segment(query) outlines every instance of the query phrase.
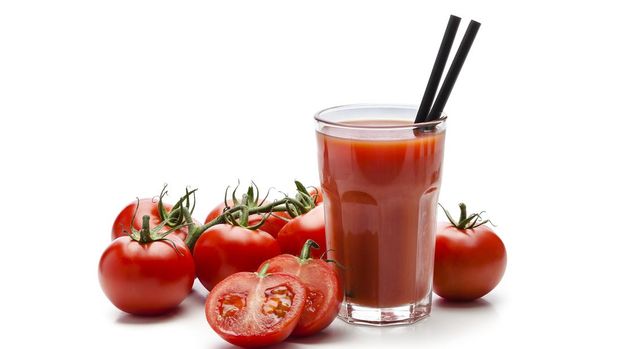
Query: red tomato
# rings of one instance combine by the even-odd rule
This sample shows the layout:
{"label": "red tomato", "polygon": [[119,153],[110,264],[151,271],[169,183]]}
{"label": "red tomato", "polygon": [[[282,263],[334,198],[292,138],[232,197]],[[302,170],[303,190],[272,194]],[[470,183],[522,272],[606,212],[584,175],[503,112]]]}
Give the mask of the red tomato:
{"label": "red tomato", "polygon": [[193,253],[197,276],[203,285],[210,291],[218,283],[227,277],[235,273],[245,271],[255,271],[262,262],[280,254],[280,249],[276,240],[266,232],[259,230],[251,230],[243,227],[226,224],[218,224],[205,231],[196,242],[193,249]]}
{"label": "red tomato", "polygon": [[289,336],[299,321],[303,309],[306,296],[305,288],[299,279],[290,275],[278,273],[271,274],[244,272],[240,272],[230,276],[217,285],[207,296],[205,310],[208,323],[221,337],[232,344],[244,347],[260,347],[275,344],[283,341]]}
{"label": "red tomato", "polygon": [[[158,210],[158,200],[153,198],[139,199],[139,205],[135,201],[126,206],[118,215],[113,225],[111,235],[113,240],[119,237],[126,236],[132,227],[138,231],[141,227],[141,219],[144,215],[148,215],[151,217],[150,224],[151,229],[163,222]],[[171,234],[184,241],[188,233],[188,227],[183,227],[176,230]],[[163,203],[164,209],[168,212],[172,209],[173,205]]]}
{"label": "red tomato", "polygon": [[307,240],[312,240],[318,243],[320,248],[312,251],[312,257],[316,258],[320,258],[326,250],[325,224],[323,204],[320,204],[305,214],[299,216],[294,218],[283,227],[278,234],[278,242],[281,248],[282,252],[295,255],[299,253]]}
{"label": "red tomato", "polygon": [[102,255],[99,264],[99,278],[102,289],[108,298],[116,307],[125,312],[140,315],[157,315],[171,310],[180,304],[191,291],[195,276],[194,263],[190,252],[184,242],[173,236],[168,237],[169,241],[161,240],[144,243],[133,240],[129,235],[115,239]]}
{"label": "red tomato", "polygon": [[500,281],[504,273],[507,262],[506,250],[502,241],[489,227],[482,225],[470,228],[458,228],[451,224],[439,224],[436,240],[433,289],[437,295],[449,300],[460,301],[469,301],[482,297],[491,291]]}
{"label": "red tomato", "polygon": [[261,268],[268,264],[267,272],[272,273],[280,272],[298,277],[302,282],[306,288],[306,300],[303,312],[299,322],[292,334],[298,336],[308,336],[319,332],[331,324],[338,314],[339,308],[342,301],[343,295],[336,271],[333,267],[323,260],[319,259],[305,259],[288,254],[284,254],[264,262]]}
{"label": "red tomato", "polygon": [[[287,212],[273,212],[272,215],[267,218],[265,222],[260,228],[260,230],[267,232],[275,238],[282,227],[287,223],[290,218]],[[212,210],[208,215],[205,221],[205,225],[206,224],[219,216],[223,211],[226,206],[224,203],[221,203]],[[249,217],[248,221],[248,225],[251,226],[257,224],[262,220],[263,216],[259,214],[254,214]],[[228,199],[228,206],[231,207],[233,206],[233,201]],[[268,202],[263,203],[268,205]]]}
{"label": "red tomato", "polygon": [[315,204],[318,205],[318,204],[323,202],[323,194],[321,189],[316,187],[312,187],[308,190],[308,194],[309,192],[310,196],[315,197]]}

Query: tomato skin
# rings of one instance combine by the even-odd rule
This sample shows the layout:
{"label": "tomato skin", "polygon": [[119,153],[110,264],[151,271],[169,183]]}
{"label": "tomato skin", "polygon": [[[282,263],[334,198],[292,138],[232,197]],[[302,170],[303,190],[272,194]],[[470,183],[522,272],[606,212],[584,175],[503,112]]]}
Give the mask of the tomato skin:
{"label": "tomato skin", "polygon": [[333,267],[323,260],[319,259],[309,259],[302,262],[298,257],[288,254],[282,254],[263,263],[259,269],[269,263],[267,273],[284,273],[298,277],[302,282],[306,288],[306,295],[307,299],[299,322],[291,335],[298,336],[308,336],[319,332],[331,324],[337,315],[343,298],[343,291],[336,271]]}
{"label": "tomato skin", "polygon": [[438,228],[436,240],[434,272],[433,289],[436,294],[448,300],[459,301],[470,301],[482,297],[491,291],[500,281],[506,268],[507,258],[505,246],[499,237],[488,227],[483,225],[472,229],[458,229],[450,224],[441,224]]}
{"label": "tomato skin", "polygon": [[252,230],[242,227],[225,224],[218,224],[205,231],[196,242],[193,253],[197,276],[206,289],[211,290],[221,281],[232,274],[245,271],[255,271],[263,261],[280,254],[280,249],[276,240],[269,234],[260,230]]}
{"label": "tomato skin", "polygon": [[[306,291],[300,280],[293,276],[279,273],[268,274],[262,277],[250,272],[241,272],[232,275],[220,282],[207,296],[205,307],[206,319],[215,332],[228,342],[243,347],[261,347],[282,342],[290,335],[299,321],[305,303]],[[265,300],[272,290],[282,290],[286,290],[285,303],[290,302],[290,307],[276,308],[275,312]],[[279,311],[280,317],[274,314]]]}
{"label": "tomato skin", "polygon": [[171,242],[161,240],[142,244],[133,240],[127,235],[114,240],[101,257],[99,264],[99,281],[104,292],[110,301],[119,309],[125,312],[138,315],[157,315],[170,311],[180,304],[192,290],[194,278],[194,264],[189,250],[184,242],[173,236],[168,238],[176,244],[176,251]]}
{"label": "tomato skin", "polygon": [[[273,212],[272,215],[267,218],[265,222],[260,228],[260,230],[264,231],[276,238],[281,228],[287,223],[290,218],[287,212]],[[210,212],[205,220],[205,224],[206,224],[219,216],[223,211],[226,206],[223,202],[217,206]],[[257,224],[262,220],[263,216],[259,214],[254,214],[249,217],[248,222],[249,226]],[[228,207],[233,207],[233,201],[227,199]],[[265,204],[269,204],[266,201]]]}
{"label": "tomato skin", "polygon": [[227,200],[226,203],[223,202],[219,204],[210,211],[206,218],[204,223],[206,224],[216,218],[222,213],[226,206],[231,207],[233,207],[234,204],[232,200]]}
{"label": "tomato skin", "polygon": [[314,240],[321,247],[318,249],[313,249],[311,254],[313,258],[320,258],[326,250],[325,222],[323,205],[320,204],[305,214],[294,218],[283,227],[278,234],[278,241],[283,253],[297,255],[301,250],[303,246],[308,239]]}
{"label": "tomato skin", "polygon": [[308,191],[308,192],[312,197],[316,196],[315,200],[315,204],[317,205],[323,202],[323,195],[322,190],[318,187],[311,187]]}
{"label": "tomato skin", "polygon": [[[150,225],[151,229],[163,222],[158,210],[158,200],[153,198],[144,198],[139,200],[139,206],[136,201],[135,201],[127,205],[117,216],[113,225],[111,233],[112,240],[124,236],[131,232],[131,226],[137,230],[141,230],[141,218],[145,215],[151,216]],[[176,230],[170,234],[175,236],[182,240],[186,239],[188,232],[188,227],[183,227]],[[173,205],[163,203],[164,209],[168,212],[172,209]],[[164,230],[166,231],[170,228]]]}

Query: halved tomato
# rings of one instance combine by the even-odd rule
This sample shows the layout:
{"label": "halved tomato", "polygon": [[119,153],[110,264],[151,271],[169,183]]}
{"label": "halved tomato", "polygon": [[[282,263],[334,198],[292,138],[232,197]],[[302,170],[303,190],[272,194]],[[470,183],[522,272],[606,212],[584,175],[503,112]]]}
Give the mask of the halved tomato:
{"label": "halved tomato", "polygon": [[214,331],[224,339],[232,344],[244,347],[259,347],[275,344],[283,341],[290,335],[300,319],[306,298],[306,289],[299,279],[293,276],[281,273],[267,274],[265,267],[259,273],[245,272],[236,273],[223,280],[208,295],[205,308],[207,320]]}
{"label": "halved tomato", "polygon": [[343,298],[342,289],[339,282],[337,273],[333,266],[321,259],[310,259],[310,247],[316,248],[320,247],[313,241],[308,239],[299,257],[288,254],[281,255],[264,262],[261,268],[267,266],[267,272],[273,273],[280,272],[298,277],[304,285],[307,291],[306,302],[300,321],[292,334],[296,336],[308,336],[321,331],[333,322],[337,315]]}

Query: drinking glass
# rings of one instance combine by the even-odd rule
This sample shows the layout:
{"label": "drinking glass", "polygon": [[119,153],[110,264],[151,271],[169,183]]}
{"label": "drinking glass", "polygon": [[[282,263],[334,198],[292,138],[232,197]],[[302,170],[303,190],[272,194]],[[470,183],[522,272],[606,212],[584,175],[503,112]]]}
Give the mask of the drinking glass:
{"label": "drinking glass", "polygon": [[345,292],[339,315],[346,322],[381,326],[413,323],[430,315],[437,202],[440,187],[446,125],[446,116],[432,122],[414,123],[417,107],[405,105],[348,105],[325,109],[315,115],[320,179],[324,195],[324,203],[328,257],[338,262]]}

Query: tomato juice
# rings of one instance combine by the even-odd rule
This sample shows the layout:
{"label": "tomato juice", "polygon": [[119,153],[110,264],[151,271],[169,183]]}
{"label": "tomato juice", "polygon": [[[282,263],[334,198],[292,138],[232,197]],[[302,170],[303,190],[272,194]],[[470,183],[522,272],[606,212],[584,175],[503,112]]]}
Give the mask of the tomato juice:
{"label": "tomato juice", "polygon": [[414,109],[410,107],[364,106],[331,108],[318,114],[317,142],[320,178],[324,194],[327,248],[333,250],[328,257],[343,264],[344,300],[340,316],[350,322],[360,322],[380,325],[396,323],[412,323],[429,314],[430,308],[434,243],[436,226],[436,209],[440,185],[445,135],[445,120],[417,125],[413,123]]}

